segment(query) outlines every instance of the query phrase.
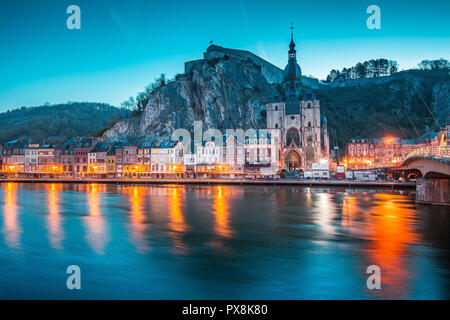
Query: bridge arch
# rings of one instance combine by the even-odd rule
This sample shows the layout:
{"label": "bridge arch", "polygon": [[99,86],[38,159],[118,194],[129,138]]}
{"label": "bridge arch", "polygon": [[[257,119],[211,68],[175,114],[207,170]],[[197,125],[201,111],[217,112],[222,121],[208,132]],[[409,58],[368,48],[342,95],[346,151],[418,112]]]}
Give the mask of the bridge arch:
{"label": "bridge arch", "polygon": [[415,170],[420,172],[421,176],[425,178],[436,179],[450,179],[450,162],[440,159],[435,159],[431,157],[419,157],[412,157],[408,158],[402,163],[400,168],[403,170]]}

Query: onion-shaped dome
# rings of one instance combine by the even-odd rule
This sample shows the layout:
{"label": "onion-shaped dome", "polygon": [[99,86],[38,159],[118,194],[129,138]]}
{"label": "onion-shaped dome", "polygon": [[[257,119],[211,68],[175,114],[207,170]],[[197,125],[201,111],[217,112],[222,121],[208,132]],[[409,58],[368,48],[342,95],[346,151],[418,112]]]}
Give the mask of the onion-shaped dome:
{"label": "onion-shaped dome", "polygon": [[301,69],[299,65],[298,64],[297,65],[295,44],[293,39],[293,35],[291,32],[291,40],[289,45],[288,58],[288,63],[284,71],[284,81],[301,80]]}
{"label": "onion-shaped dome", "polygon": [[289,61],[289,62],[285,68],[284,71],[284,81],[289,81],[296,80],[300,81],[301,79],[301,69],[299,65],[294,61]]}

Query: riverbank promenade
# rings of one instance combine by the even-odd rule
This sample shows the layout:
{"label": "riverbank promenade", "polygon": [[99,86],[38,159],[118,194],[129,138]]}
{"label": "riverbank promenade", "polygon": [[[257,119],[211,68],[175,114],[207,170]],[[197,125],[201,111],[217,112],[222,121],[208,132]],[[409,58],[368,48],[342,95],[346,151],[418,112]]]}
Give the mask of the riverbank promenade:
{"label": "riverbank promenade", "polygon": [[43,179],[31,178],[10,178],[6,179],[0,179],[0,182],[35,183],[75,183],[88,184],[92,183],[105,184],[165,184],[220,185],[284,185],[293,186],[322,187],[330,186],[353,187],[371,187],[406,189],[413,189],[417,186],[415,182],[374,181],[342,180],[322,180],[300,179],[231,179],[197,178],[193,179],[167,178],[163,179],[125,178],[106,178],[102,179],[96,178],[47,178]]}

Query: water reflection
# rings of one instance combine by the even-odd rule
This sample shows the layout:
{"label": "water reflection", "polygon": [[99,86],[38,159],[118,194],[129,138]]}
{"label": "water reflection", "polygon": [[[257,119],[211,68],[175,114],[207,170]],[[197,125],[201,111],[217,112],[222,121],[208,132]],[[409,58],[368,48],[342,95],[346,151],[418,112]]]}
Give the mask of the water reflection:
{"label": "water reflection", "polygon": [[[96,281],[86,284],[82,298],[104,298],[114,291],[114,298],[142,298],[285,299],[318,298],[448,298],[449,260],[448,229],[450,217],[442,208],[415,206],[410,193],[362,189],[240,186],[122,186],[95,184],[66,185],[54,184],[23,184],[5,183],[0,188],[3,199],[0,221],[6,246],[0,247],[0,260],[18,264],[13,267],[0,264],[0,287],[17,289],[26,298],[29,288],[14,281],[9,282],[2,274],[14,275],[25,283],[38,280],[15,259],[11,259],[17,248],[34,267],[44,271],[61,267],[60,262],[36,257],[68,256],[79,264],[90,265],[89,276]],[[366,287],[366,267],[373,264],[380,266],[382,274],[382,291],[369,291]],[[44,233],[48,233],[49,246],[40,226],[45,226]],[[121,287],[114,274],[125,282]],[[46,279],[57,277],[49,271]]]}
{"label": "water reflection", "polygon": [[214,214],[215,220],[214,229],[216,234],[222,237],[231,237],[231,230],[229,224],[229,215],[230,215],[228,202],[230,198],[228,194],[229,188],[221,186],[217,186],[215,189],[215,196],[213,208],[212,213]]}
{"label": "water reflection", "polygon": [[87,236],[87,240],[90,245],[97,253],[102,254],[104,253],[104,249],[109,239],[106,231],[103,218],[101,215],[101,210],[100,193],[106,191],[106,185],[90,184],[87,187],[87,194],[88,200],[89,216],[85,217],[85,221],[88,231]]}
{"label": "water reflection", "polygon": [[21,227],[18,225],[17,216],[18,216],[17,195],[17,184],[13,183],[7,183],[3,185],[5,197],[5,203],[3,209],[4,211],[3,216],[4,220],[3,231],[7,245],[12,249],[18,249],[21,247],[20,242]]}
{"label": "water reflection", "polygon": [[184,199],[184,189],[179,187],[169,187],[169,202],[168,206],[169,210],[169,219],[170,221],[169,226],[171,230],[179,233],[187,231],[187,225],[186,225],[182,210],[181,205]]}
{"label": "water reflection", "polygon": [[327,193],[321,193],[317,195],[318,197],[317,201],[318,207],[318,211],[316,214],[316,222],[319,226],[323,233],[329,235],[333,235],[335,232],[335,228],[333,225],[333,218],[335,214],[335,208],[334,204],[332,200],[332,195]]}
{"label": "water reflection", "polygon": [[383,298],[397,299],[406,298],[409,292],[410,268],[408,260],[410,256],[409,250],[409,246],[414,245],[417,240],[413,233],[413,229],[411,224],[414,213],[413,207],[409,204],[404,202],[401,196],[390,194],[375,194],[375,204],[372,215],[373,218],[372,223],[368,224],[367,233],[372,236],[372,241],[366,251],[366,261],[370,264],[377,264],[382,270]]}
{"label": "water reflection", "polygon": [[182,209],[182,205],[185,200],[185,192],[184,187],[173,186],[169,186],[167,190],[168,194],[168,202],[167,206],[168,210],[169,226],[169,234],[171,237],[173,242],[174,248],[181,251],[176,251],[180,253],[182,252],[185,253],[187,249],[186,243],[183,240],[183,233],[187,231],[188,228],[184,217]]}
{"label": "water reflection", "polygon": [[133,240],[136,245],[138,251],[143,252],[149,251],[150,247],[146,239],[147,226],[146,221],[146,216],[144,212],[144,207],[143,207],[148,188],[141,186],[135,186],[133,187],[124,187],[123,192],[128,195],[131,206],[130,218],[131,222],[131,229]]}
{"label": "water reflection", "polygon": [[401,195],[390,193],[382,193],[370,194],[364,192],[351,194],[346,193],[341,203],[343,216],[342,225],[355,237],[367,240],[365,245],[360,248],[365,263],[361,265],[361,271],[363,275],[366,267],[370,265],[377,265],[381,268],[382,278],[382,291],[367,290],[368,294],[385,298],[394,299],[406,298],[409,291],[409,283],[411,279],[409,261],[411,257],[409,247],[418,241],[413,225],[416,210],[413,204]]}
{"label": "water reflection", "polygon": [[59,194],[62,189],[62,185],[58,184],[47,184],[46,187],[47,191],[48,207],[48,215],[47,217],[48,221],[47,225],[48,227],[50,243],[52,247],[58,249],[62,249],[63,233],[61,229],[61,218],[59,206]]}

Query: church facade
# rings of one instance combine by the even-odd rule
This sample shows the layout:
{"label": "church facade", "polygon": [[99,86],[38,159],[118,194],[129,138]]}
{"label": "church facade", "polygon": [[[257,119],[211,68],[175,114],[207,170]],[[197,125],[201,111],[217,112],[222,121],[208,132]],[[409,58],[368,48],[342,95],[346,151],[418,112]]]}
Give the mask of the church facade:
{"label": "church facade", "polygon": [[293,35],[291,32],[291,40],[288,53],[288,63],[284,71],[283,85],[284,96],[273,97],[267,105],[267,128],[277,136],[281,145],[280,163],[287,171],[302,170],[307,170],[312,168],[312,164],[329,160],[329,141],[327,125],[327,119],[320,113],[320,102],[316,97],[312,91],[302,92],[302,78],[301,69],[297,62],[295,44],[293,40]]}

